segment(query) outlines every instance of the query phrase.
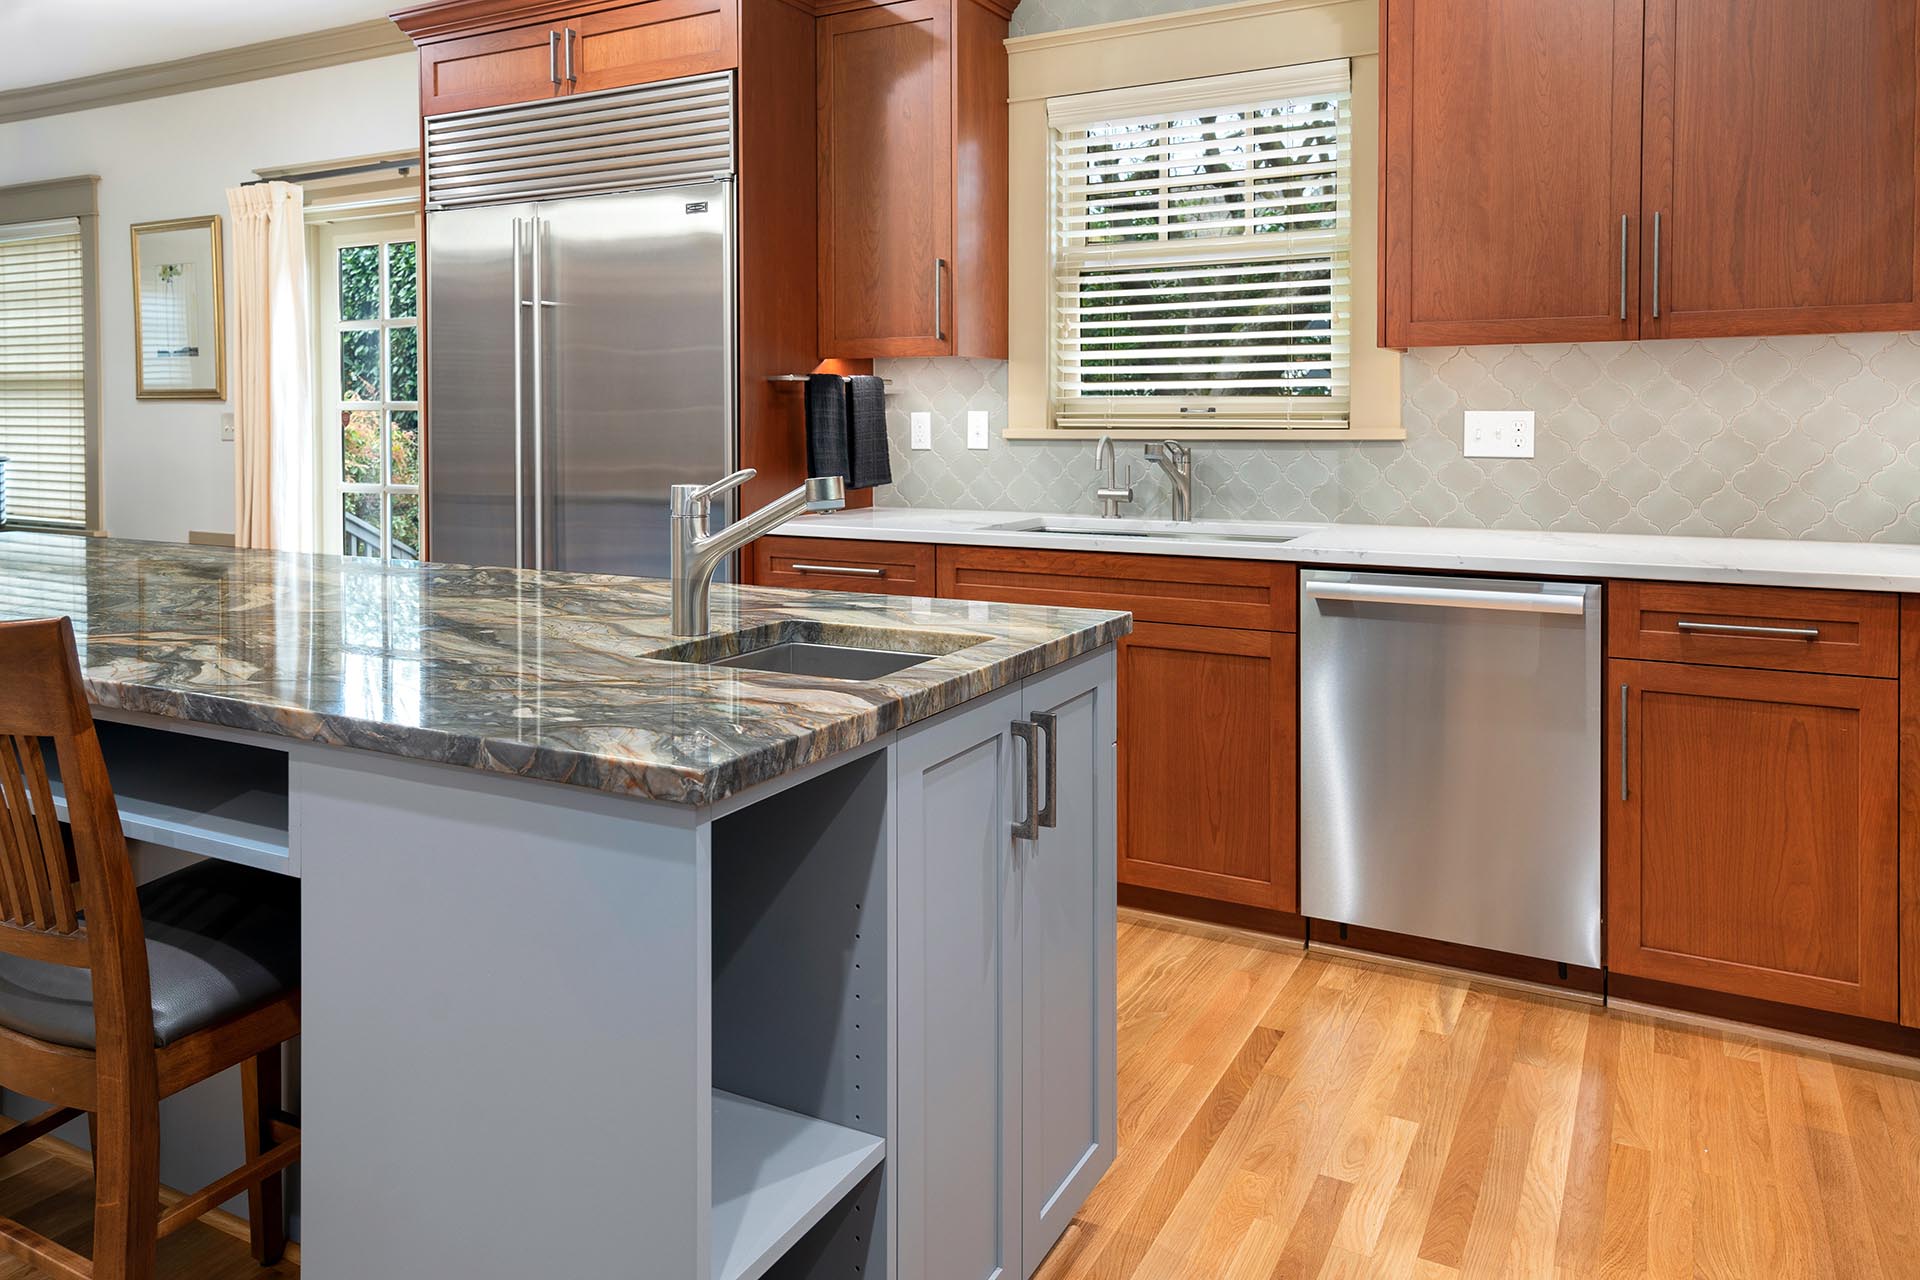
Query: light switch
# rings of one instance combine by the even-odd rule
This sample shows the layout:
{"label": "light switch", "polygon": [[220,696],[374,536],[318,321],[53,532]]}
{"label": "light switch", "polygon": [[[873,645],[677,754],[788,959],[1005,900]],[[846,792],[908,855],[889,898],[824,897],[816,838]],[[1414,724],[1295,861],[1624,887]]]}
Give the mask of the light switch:
{"label": "light switch", "polygon": [[970,450],[986,450],[989,446],[989,413],[984,410],[969,410],[967,414],[967,445]]}
{"label": "light switch", "polygon": [[929,412],[917,411],[910,414],[910,447],[915,450],[927,450],[931,448],[931,416]]}
{"label": "light switch", "polygon": [[1464,450],[1467,457],[1528,458],[1534,457],[1534,413],[1530,411],[1467,411],[1465,415]]}
{"label": "light switch", "polygon": [[235,418],[233,413],[222,413],[221,420],[221,432],[220,439],[224,442],[234,442],[236,438]]}

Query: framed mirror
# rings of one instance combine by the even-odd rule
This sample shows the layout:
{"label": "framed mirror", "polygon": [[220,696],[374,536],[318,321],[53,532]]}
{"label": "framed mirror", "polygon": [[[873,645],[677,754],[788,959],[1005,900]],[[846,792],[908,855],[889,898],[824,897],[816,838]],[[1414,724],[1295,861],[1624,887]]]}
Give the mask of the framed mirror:
{"label": "framed mirror", "polygon": [[225,399],[224,323],[220,216],[209,216],[133,225],[131,229],[136,357],[136,397],[143,399]]}

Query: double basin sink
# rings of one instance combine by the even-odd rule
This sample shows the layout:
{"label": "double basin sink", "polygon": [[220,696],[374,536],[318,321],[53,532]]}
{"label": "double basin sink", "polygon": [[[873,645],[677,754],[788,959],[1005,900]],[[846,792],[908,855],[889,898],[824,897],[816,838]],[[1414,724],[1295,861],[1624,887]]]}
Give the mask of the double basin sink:
{"label": "double basin sink", "polygon": [[[985,636],[890,629],[867,629],[833,624],[793,621],[693,639],[640,656],[650,659],[841,681],[875,681],[987,640]],[[1178,522],[1137,519],[1041,516],[1023,518],[985,527],[985,531],[1099,538],[1126,538],[1165,542],[1214,541],[1283,544],[1303,535],[1305,529],[1235,522]]]}

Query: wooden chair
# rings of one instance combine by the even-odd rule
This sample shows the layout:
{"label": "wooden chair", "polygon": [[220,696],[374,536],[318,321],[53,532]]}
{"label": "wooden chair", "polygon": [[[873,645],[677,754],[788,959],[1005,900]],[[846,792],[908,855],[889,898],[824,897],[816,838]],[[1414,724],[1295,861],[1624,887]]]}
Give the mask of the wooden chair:
{"label": "wooden chair", "polygon": [[[0,1249],[58,1277],[151,1280],[158,1240],[246,1190],[254,1255],[264,1266],[278,1261],[285,1248],[283,1171],[299,1157],[299,1128],[281,1109],[280,1046],[299,1032],[297,882],[220,862],[205,862],[137,888],[79,669],[71,624],[64,619],[0,624],[0,1087],[51,1103],[49,1111],[0,1134],[2,1156],[85,1114],[93,1126],[96,1192],[92,1260],[21,1224],[0,1218]],[[158,1168],[159,1100],[236,1065],[242,1066],[246,1161],[241,1167],[161,1212]],[[57,821],[41,740],[50,740],[68,804],[68,829]]]}

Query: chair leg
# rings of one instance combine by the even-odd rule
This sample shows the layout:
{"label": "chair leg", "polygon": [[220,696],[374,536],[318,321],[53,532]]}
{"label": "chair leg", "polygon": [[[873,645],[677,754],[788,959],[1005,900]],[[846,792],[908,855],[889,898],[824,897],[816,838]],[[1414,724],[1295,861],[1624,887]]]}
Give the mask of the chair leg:
{"label": "chair leg", "polygon": [[159,1152],[158,1098],[155,1092],[129,1098],[102,1099],[95,1120],[95,1216],[93,1250],[93,1280],[154,1280],[159,1206],[158,1156]]}
{"label": "chair leg", "polygon": [[[282,1048],[278,1045],[241,1064],[246,1157],[251,1160],[275,1144],[270,1131],[270,1117],[282,1107]],[[285,1172],[276,1172],[249,1187],[247,1195],[251,1245],[254,1258],[265,1267],[280,1262],[287,1244],[284,1194]]]}

